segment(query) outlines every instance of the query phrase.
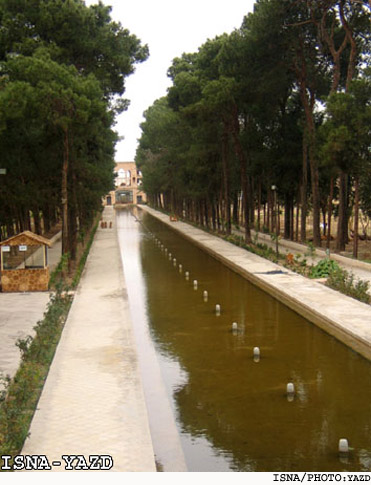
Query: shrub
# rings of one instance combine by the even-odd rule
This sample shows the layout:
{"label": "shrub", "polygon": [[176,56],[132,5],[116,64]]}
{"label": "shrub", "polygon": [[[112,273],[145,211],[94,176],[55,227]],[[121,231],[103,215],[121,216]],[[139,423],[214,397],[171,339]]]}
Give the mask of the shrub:
{"label": "shrub", "polygon": [[358,300],[365,303],[370,303],[370,296],[368,293],[370,282],[366,281],[355,279],[354,275],[339,267],[332,271],[327,280],[326,285]]}
{"label": "shrub", "polygon": [[327,258],[324,259],[319,261],[316,265],[312,267],[310,272],[309,275],[310,278],[328,278],[331,273],[336,270],[339,269],[339,266],[334,260]]}

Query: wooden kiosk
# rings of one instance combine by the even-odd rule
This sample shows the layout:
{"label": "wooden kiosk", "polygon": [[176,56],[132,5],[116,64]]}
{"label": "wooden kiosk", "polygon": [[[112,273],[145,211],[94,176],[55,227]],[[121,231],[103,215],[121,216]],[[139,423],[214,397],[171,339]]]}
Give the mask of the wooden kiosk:
{"label": "wooden kiosk", "polygon": [[48,290],[49,278],[49,270],[47,258],[47,248],[52,246],[50,240],[29,231],[25,231],[19,234],[1,242],[0,241],[1,267],[1,283],[3,292],[19,292],[42,291]]}

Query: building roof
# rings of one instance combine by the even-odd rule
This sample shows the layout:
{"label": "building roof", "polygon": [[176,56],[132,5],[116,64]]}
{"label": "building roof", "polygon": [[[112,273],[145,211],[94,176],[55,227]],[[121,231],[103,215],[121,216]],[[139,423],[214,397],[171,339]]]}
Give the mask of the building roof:
{"label": "building roof", "polygon": [[136,162],[134,161],[130,161],[128,162],[115,162],[115,166],[114,170],[125,169],[131,169],[136,168]]}
{"label": "building roof", "polygon": [[0,242],[0,246],[12,246],[25,245],[32,246],[45,245],[51,248],[52,244],[50,240],[39,235],[35,234],[30,231],[25,231],[16,235],[11,237],[6,240]]}

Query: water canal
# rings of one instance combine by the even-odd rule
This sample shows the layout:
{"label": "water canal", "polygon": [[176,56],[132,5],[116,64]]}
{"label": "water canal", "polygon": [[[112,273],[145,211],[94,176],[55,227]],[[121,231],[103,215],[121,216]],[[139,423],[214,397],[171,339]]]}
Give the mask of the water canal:
{"label": "water canal", "polygon": [[[366,360],[247,281],[146,213],[135,212],[140,222],[127,210],[117,213],[118,232],[135,331],[139,349],[145,390],[155,451],[160,466],[167,472],[174,461],[172,440],[171,421],[175,422],[188,471],[369,471],[371,467],[371,364]],[[338,440],[346,437],[353,449],[348,457],[338,456]],[[287,399],[286,386],[289,381],[295,384],[296,394],[293,400]],[[262,352],[258,363],[253,360],[253,349],[256,345]],[[221,304],[221,316],[215,314],[215,304]],[[238,332],[232,332],[232,322],[238,322]],[[209,295],[207,303],[202,296],[206,289]],[[195,278],[199,282],[196,290],[193,284]],[[189,279],[184,276],[187,270],[190,274]]]}

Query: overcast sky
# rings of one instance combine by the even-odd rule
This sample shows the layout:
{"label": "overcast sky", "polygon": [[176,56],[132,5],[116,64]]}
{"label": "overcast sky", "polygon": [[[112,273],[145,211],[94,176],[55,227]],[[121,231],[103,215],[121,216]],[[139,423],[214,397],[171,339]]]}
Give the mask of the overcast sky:
{"label": "overcast sky", "polygon": [[[254,0],[103,0],[103,4],[112,6],[112,18],[121,22],[122,26],[138,37],[143,44],[148,44],[150,52],[149,60],[137,65],[135,73],[126,79],[126,90],[125,97],[130,100],[130,108],[119,117],[115,130],[125,139],[116,145],[116,161],[133,161],[135,156],[137,141],[141,133],[139,124],[143,121],[143,112],[157,99],[165,95],[170,84],[166,74],[174,58],[180,56],[184,52],[196,52],[205,41],[225,32],[229,33],[241,25],[244,15],[253,10]],[[97,4],[98,0],[85,0],[87,5]]]}

